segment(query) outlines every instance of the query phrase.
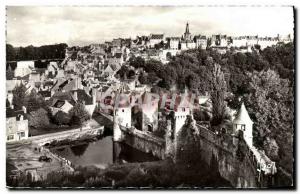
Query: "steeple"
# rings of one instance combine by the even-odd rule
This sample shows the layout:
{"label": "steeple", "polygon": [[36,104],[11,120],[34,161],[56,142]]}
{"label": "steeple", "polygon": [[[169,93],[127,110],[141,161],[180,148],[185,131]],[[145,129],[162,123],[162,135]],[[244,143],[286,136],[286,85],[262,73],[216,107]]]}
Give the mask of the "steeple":
{"label": "steeple", "polygon": [[184,32],[183,40],[187,41],[190,40],[191,40],[191,33],[189,31],[189,24],[187,21],[186,27],[185,34]]}
{"label": "steeple", "polygon": [[188,21],[186,25],[186,29],[185,33],[188,34],[189,34],[189,24]]}

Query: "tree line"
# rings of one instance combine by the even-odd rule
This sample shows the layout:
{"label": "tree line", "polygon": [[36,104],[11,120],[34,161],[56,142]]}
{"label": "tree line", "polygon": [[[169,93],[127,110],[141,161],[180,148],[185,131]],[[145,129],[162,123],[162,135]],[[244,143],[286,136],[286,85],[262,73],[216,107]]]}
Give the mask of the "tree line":
{"label": "tree line", "polygon": [[65,56],[65,50],[68,46],[68,45],[64,43],[59,43],[61,44],[45,45],[37,47],[31,45],[26,47],[14,47],[14,46],[10,44],[6,44],[6,61],[10,61],[31,60],[52,59],[63,59]]}

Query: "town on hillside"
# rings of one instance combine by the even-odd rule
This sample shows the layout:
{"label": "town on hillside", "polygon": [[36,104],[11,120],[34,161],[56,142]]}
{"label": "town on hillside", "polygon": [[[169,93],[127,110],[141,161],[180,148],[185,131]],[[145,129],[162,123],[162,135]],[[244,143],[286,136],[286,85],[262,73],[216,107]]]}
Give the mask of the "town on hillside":
{"label": "town on hillside", "polygon": [[69,46],[65,44],[47,45],[39,47],[16,47],[6,44],[6,136],[7,184],[8,188],[29,187],[86,187],[97,188],[148,187],[153,188],[160,187],[262,188],[293,187],[294,165],[293,161],[294,99],[294,41],[291,35],[271,37],[250,36],[246,35],[236,36],[221,34],[209,36],[193,31],[193,23],[182,23],[182,35],[172,37],[155,32],[133,38],[116,38],[111,41],[85,46]]}

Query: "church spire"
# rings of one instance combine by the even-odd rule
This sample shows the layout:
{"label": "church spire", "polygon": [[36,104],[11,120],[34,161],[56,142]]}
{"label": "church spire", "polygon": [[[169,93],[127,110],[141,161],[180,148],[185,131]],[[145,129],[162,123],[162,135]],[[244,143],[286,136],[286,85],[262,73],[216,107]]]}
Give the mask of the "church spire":
{"label": "church spire", "polygon": [[186,29],[185,33],[187,33],[188,35],[189,31],[189,25],[188,21],[186,25]]}

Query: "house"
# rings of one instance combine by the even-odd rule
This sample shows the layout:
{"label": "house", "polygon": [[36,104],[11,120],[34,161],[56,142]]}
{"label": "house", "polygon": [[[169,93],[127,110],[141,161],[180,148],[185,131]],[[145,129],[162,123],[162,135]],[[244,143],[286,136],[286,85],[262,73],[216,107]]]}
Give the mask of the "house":
{"label": "house", "polygon": [[115,47],[120,48],[122,44],[122,39],[120,38],[116,39],[113,39],[112,42],[112,46]]}
{"label": "house", "polygon": [[54,99],[52,105],[51,104],[50,109],[52,113],[52,115],[54,115],[58,112],[61,111],[65,113],[69,113],[69,112],[73,107],[73,106],[69,101],[65,100]]}
{"label": "house", "polygon": [[171,37],[167,38],[167,40],[169,49],[174,50],[178,50],[179,48],[180,38],[178,37]]}
{"label": "house", "polygon": [[108,63],[109,65],[114,64],[122,66],[124,62],[123,54],[120,52],[116,52],[118,53],[115,53],[113,57],[108,58]]}
{"label": "house", "polygon": [[103,76],[107,77],[112,78],[115,73],[121,68],[121,66],[117,64],[108,64],[102,73]]}
{"label": "house", "polygon": [[211,42],[211,46],[214,47],[226,47],[228,46],[228,42],[227,35],[223,35],[219,34],[220,35],[212,35]]}
{"label": "house", "polygon": [[81,101],[85,106],[86,111],[88,112],[90,116],[92,116],[94,111],[96,107],[96,90],[91,90],[90,94],[83,90],[76,90],[71,92],[73,97],[76,102]]}
{"label": "house", "polygon": [[57,79],[64,78],[65,77],[65,73],[63,69],[59,69],[57,72],[57,74],[55,78]]}
{"label": "house", "polygon": [[51,75],[49,76],[55,76],[57,73],[59,68],[58,67],[57,62],[50,62],[48,66],[47,67],[47,76]]}
{"label": "house", "polygon": [[199,36],[195,36],[194,39],[194,40],[196,44],[196,48],[205,49],[206,49],[206,48],[208,45],[207,38],[206,36],[198,35]]}
{"label": "house", "polygon": [[9,93],[6,102],[6,136],[7,142],[23,140],[28,138],[28,134],[29,132],[27,115],[26,108],[23,106],[21,110],[16,110],[12,104],[12,100],[13,98],[11,93]]}
{"label": "house", "polygon": [[17,66],[15,70],[14,71],[14,76],[17,77],[23,77],[31,73],[34,68],[34,61],[19,61],[18,63],[17,61]]}
{"label": "house", "polygon": [[150,48],[154,48],[155,45],[160,43],[164,41],[164,34],[151,34],[149,38],[149,43],[148,43]]}
{"label": "house", "polygon": [[96,91],[91,91],[91,94],[86,93],[86,91],[81,89],[76,89],[78,90],[66,91],[64,92],[60,91],[56,92],[51,98],[50,101],[52,102],[50,108],[54,116],[58,111],[61,111],[67,113],[71,110],[76,103],[81,102],[85,105],[85,108],[88,113],[92,116],[96,106]]}
{"label": "house", "polygon": [[49,100],[52,96],[52,95],[51,91],[43,91],[41,90],[37,93],[40,94],[44,99],[45,100]]}
{"label": "house", "polygon": [[33,69],[31,73],[29,75],[29,81],[34,82],[43,82],[45,79],[45,75],[46,69],[40,68],[36,68],[34,69]]}
{"label": "house", "polygon": [[6,92],[12,91],[16,86],[18,86],[23,83],[22,80],[18,79],[14,79],[12,80],[6,80]]}
{"label": "house", "polygon": [[77,61],[69,60],[64,68],[65,71],[71,71],[75,72],[76,70]]}

